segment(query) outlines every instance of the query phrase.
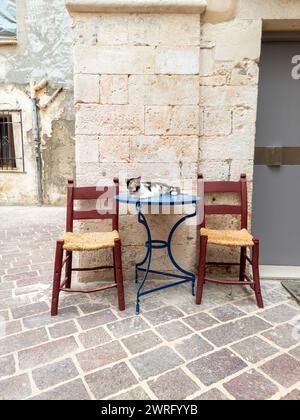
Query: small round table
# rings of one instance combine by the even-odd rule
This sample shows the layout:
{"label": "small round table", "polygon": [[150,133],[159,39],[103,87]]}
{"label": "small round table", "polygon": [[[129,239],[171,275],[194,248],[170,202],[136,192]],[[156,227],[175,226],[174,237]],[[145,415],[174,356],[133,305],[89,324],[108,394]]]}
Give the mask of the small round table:
{"label": "small round table", "polygon": [[[196,216],[200,197],[189,195],[179,195],[175,196],[167,195],[163,195],[146,198],[124,194],[116,196],[115,200],[122,203],[132,204],[136,206],[138,217],[138,222],[145,227],[147,235],[147,240],[145,245],[146,249],[146,257],[139,263],[137,263],[135,271],[136,275],[137,292],[136,307],[136,313],[140,314],[140,299],[141,297],[158,291],[164,289],[190,282],[192,283],[192,292],[195,296],[195,285],[196,277],[194,273],[188,271],[178,264],[172,252],[172,240],[177,229],[181,225],[188,219]],[[152,240],[151,231],[145,215],[143,213],[143,206],[150,206],[148,205],[161,206],[195,205],[194,213],[185,215],[177,222],[171,230],[167,241],[163,240]],[[151,269],[153,250],[158,249],[163,249],[166,248],[171,262],[178,272],[178,274],[154,270]],[[144,290],[147,278],[150,273],[160,275],[177,279],[178,281],[160,286],[152,289]],[[145,273],[143,279],[139,282],[139,272]]]}

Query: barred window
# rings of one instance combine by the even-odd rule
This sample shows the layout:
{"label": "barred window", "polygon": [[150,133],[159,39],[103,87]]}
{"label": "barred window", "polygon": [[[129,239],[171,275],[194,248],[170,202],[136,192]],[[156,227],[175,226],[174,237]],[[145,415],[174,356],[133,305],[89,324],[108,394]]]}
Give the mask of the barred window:
{"label": "barred window", "polygon": [[22,116],[21,111],[0,111],[0,170],[15,171],[24,171],[24,164],[23,141],[22,120]]}

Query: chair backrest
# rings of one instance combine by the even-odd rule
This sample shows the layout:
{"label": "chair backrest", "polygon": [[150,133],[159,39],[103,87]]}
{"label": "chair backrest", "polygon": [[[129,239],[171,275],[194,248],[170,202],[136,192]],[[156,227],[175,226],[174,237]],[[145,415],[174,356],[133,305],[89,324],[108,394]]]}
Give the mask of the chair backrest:
{"label": "chair backrest", "polygon": [[[241,229],[247,229],[248,223],[248,205],[247,186],[247,182],[246,175],[242,174],[239,181],[236,182],[232,181],[204,181],[203,175],[201,173],[198,177],[198,190],[205,194],[212,193],[235,193],[239,194],[240,198],[240,205],[215,204],[217,205],[211,204],[208,205],[204,204],[204,215],[203,222],[201,227],[205,227],[205,215],[241,215]],[[198,193],[201,195],[201,192]]]}
{"label": "chair backrest", "polygon": [[[73,179],[68,181],[67,198],[67,217],[66,232],[72,232],[75,219],[76,220],[99,220],[112,219],[112,230],[118,230],[119,226],[119,203],[113,197],[119,194],[119,178],[114,178],[114,186],[108,187],[75,187]],[[89,200],[95,200],[96,202],[95,208],[87,210],[76,210],[74,204],[77,201],[87,201]],[[104,210],[100,204],[108,201],[112,203],[112,207],[108,209],[104,208]]]}

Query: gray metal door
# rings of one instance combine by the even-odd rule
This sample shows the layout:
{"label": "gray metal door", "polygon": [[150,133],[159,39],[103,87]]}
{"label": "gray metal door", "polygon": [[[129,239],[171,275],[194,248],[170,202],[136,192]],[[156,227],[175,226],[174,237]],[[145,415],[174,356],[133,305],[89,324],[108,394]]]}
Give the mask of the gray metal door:
{"label": "gray metal door", "polygon": [[299,34],[280,34],[281,42],[274,33],[267,41],[263,42],[260,72],[257,130],[254,177],[253,231],[261,240],[261,265],[273,265],[300,266],[300,38]]}

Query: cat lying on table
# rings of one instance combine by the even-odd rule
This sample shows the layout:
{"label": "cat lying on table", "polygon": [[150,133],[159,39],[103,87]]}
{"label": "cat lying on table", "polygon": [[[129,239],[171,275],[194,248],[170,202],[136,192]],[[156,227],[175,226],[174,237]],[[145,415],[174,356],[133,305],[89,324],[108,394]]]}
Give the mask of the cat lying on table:
{"label": "cat lying on table", "polygon": [[142,182],[142,177],[132,178],[127,181],[127,188],[130,195],[137,195],[141,198],[145,198],[163,195],[167,195],[176,196],[182,194],[180,188],[157,182]]}

